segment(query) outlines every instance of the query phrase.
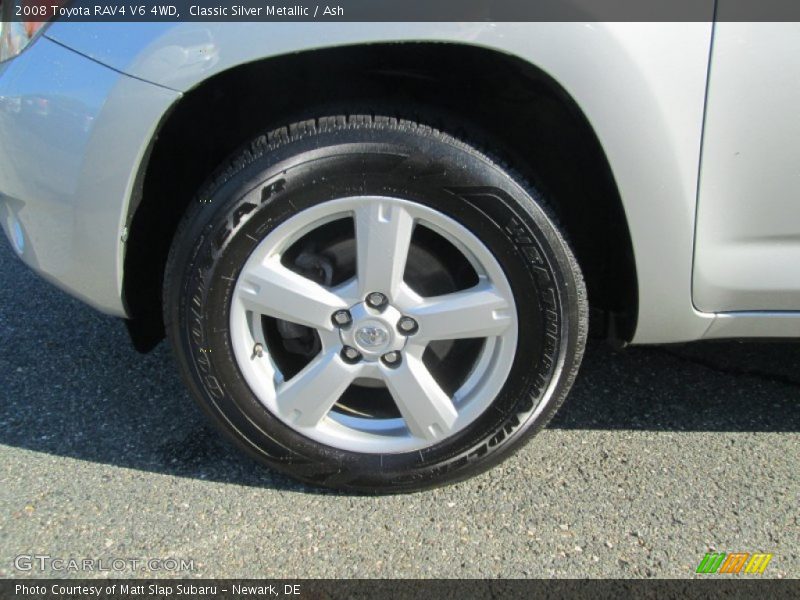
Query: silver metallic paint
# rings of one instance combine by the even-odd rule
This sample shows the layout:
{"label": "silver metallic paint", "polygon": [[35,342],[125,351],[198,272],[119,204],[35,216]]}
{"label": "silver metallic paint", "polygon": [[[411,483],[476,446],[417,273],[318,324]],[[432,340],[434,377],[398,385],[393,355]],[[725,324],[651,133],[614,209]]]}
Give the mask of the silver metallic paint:
{"label": "silver metallic paint", "polygon": [[315,23],[181,24],[52,24],[47,35],[121,71],[183,92],[223,69],[271,56],[320,47],[371,42],[428,40],[474,44],[519,56],[549,73],[573,96],[594,128],[608,156],[629,219],[640,286],[640,311],[635,342],[655,342],[701,338],[714,316],[700,314],[691,304],[691,271],[696,189],[706,78],[712,27],[711,23],[650,24],[640,23],[448,23],[328,24]]}
{"label": "silver metallic paint", "polygon": [[699,199],[694,281],[694,300],[698,309],[708,311],[777,311],[800,310],[800,53],[796,42],[800,39],[800,23],[719,23],[716,27],[709,91]]}
{"label": "silver metallic paint", "polygon": [[22,259],[47,279],[100,310],[118,316],[126,315],[121,296],[123,251],[122,233],[138,167],[161,117],[180,94],[120,74],[42,37],[21,55],[5,65],[0,78],[0,220],[8,235],[15,220],[22,228],[26,241]]}
{"label": "silver metallic paint", "polygon": [[[515,55],[545,70],[572,95],[592,125],[606,153],[619,188],[633,241],[639,288],[639,318],[634,343],[673,342],[729,335],[774,335],[778,328],[758,323],[771,320],[771,314],[740,316],[748,326],[730,327],[737,315],[726,315],[722,325],[713,325],[715,313],[697,311],[692,302],[692,268],[698,169],[712,27],[711,23],[526,23],[391,23],[387,24],[305,23],[196,24],[138,23],[53,23],[45,35],[93,59],[83,58],[43,38],[0,71],[0,173],[0,210],[18,216],[29,238],[24,259],[51,280],[105,312],[124,315],[121,287],[124,245],[120,234],[129,217],[134,177],[159,122],[172,103],[207,78],[234,66],[286,53],[330,46],[376,42],[433,41],[472,44]],[[38,118],[32,114],[13,119],[14,102],[37,92],[46,96],[60,112],[44,119],[48,125],[36,138],[23,139]],[[81,117],[66,113],[75,104],[92,123],[85,132],[74,130]],[[700,307],[715,309],[736,306],[705,302],[702,290]]]}

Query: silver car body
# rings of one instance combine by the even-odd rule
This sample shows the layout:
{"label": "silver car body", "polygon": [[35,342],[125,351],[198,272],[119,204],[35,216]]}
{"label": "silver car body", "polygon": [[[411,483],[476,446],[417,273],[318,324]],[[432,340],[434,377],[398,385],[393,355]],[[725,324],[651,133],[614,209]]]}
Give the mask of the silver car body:
{"label": "silver car body", "polygon": [[575,100],[597,135],[618,186],[633,244],[640,302],[634,343],[661,343],[725,337],[800,337],[800,143],[800,122],[795,111],[800,102],[800,25],[729,23],[409,23],[361,24],[345,23],[109,24],[55,22],[22,56],[0,65],[0,221],[23,260],[50,280],[107,314],[127,316],[122,284],[126,237],[138,175],[161,122],[181,96],[211,76],[244,63],[311,49],[378,42],[433,41],[481,46],[519,57],[551,75]]}

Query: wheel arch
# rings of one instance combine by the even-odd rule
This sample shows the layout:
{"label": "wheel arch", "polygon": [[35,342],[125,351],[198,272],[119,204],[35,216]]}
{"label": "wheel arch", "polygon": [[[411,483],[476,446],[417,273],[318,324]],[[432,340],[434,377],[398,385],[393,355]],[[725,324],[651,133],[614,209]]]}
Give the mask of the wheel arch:
{"label": "wheel arch", "polygon": [[526,60],[495,50],[458,43],[406,42],[337,47],[280,56],[244,64],[216,74],[189,90],[163,118],[140,172],[141,188],[129,207],[123,286],[123,297],[130,316],[128,327],[137,349],[148,350],[164,336],[161,318],[161,283],[168,250],[179,221],[197,189],[221,162],[258,132],[305,118],[343,112],[390,112],[392,116],[409,117],[465,138],[544,190],[575,251],[587,282],[594,334],[623,341],[633,339],[638,311],[638,290],[632,243],[620,195],[608,160],[591,125],[573,98],[549,75]]}

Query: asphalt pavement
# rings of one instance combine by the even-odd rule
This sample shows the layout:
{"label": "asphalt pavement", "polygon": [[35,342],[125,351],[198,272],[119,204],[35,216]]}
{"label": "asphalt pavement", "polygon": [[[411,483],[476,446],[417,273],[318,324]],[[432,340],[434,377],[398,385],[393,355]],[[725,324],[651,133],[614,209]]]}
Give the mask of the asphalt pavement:
{"label": "asphalt pavement", "polygon": [[[517,455],[489,473],[460,484],[423,493],[385,497],[343,495],[307,487],[257,465],[216,434],[182,386],[167,344],[143,356],[131,348],[122,322],[97,313],[36,277],[0,240],[0,577],[80,576],[319,577],[691,577],[706,552],[766,552],[774,555],[763,577],[800,577],[800,469],[800,343],[722,343],[630,348],[620,352],[592,342],[572,394],[553,423]],[[53,559],[93,560],[94,572],[57,569]],[[119,559],[160,559],[158,564],[97,571]]]}

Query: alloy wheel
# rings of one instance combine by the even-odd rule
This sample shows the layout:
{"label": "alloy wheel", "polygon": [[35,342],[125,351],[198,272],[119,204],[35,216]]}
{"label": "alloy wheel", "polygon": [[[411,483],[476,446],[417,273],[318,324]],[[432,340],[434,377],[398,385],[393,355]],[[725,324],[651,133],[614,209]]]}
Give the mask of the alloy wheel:
{"label": "alloy wheel", "polygon": [[[343,450],[373,453],[407,452],[432,446],[468,426],[490,406],[505,382],[516,351],[518,331],[517,311],[509,282],[496,258],[475,235],[447,215],[417,203],[390,197],[356,196],[320,203],[287,220],[262,239],[245,263],[235,284],[230,315],[231,342],[239,369],[259,401],[287,425],[314,440]],[[424,295],[405,277],[419,227],[448,241],[475,272],[470,287],[438,295]],[[323,281],[300,272],[287,261],[298,241],[310,239],[327,225],[339,222],[351,222],[354,272],[343,282]],[[276,330],[265,325],[265,318],[276,320],[281,330],[301,328],[314,336],[313,350],[296,373],[280,364]],[[426,361],[432,347],[469,340],[476,349],[455,373],[436,373]],[[379,405],[382,391],[387,391],[397,410],[370,411],[370,397]],[[354,386],[368,399],[350,411],[343,399]]]}

